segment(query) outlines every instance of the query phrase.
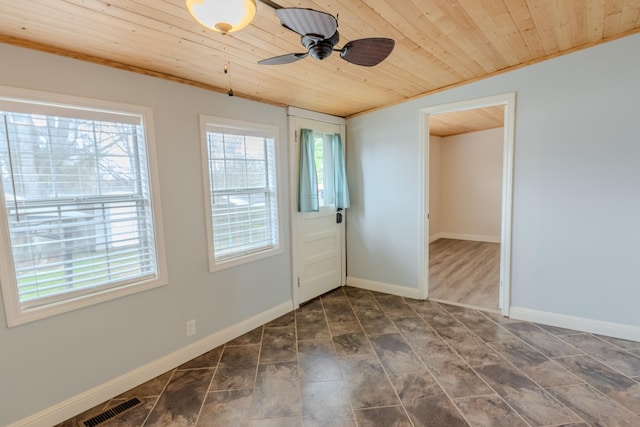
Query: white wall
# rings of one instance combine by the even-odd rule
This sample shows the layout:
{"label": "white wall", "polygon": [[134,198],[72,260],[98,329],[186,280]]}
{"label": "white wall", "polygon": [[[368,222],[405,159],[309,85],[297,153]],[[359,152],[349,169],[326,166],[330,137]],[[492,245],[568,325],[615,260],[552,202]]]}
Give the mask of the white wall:
{"label": "white wall", "polygon": [[[444,237],[456,237],[484,241],[499,242],[501,230],[503,138],[504,128],[498,128],[440,138],[440,173],[438,185],[440,198],[438,202],[440,217],[438,227],[440,233],[444,233]],[[435,187],[430,182],[430,191]]]}
{"label": "white wall", "polygon": [[420,198],[418,186],[420,178],[420,159],[417,141],[419,130],[417,108],[388,108],[347,121],[346,167],[350,192],[351,207],[347,215],[347,270],[348,282],[355,278],[412,288],[417,288],[419,258],[418,253],[418,233]]}
{"label": "white wall", "polygon": [[432,241],[437,239],[442,230],[441,225],[441,173],[441,149],[443,138],[434,135],[430,135],[429,148],[429,186],[428,190],[429,198],[429,240]]}
{"label": "white wall", "polygon": [[410,288],[418,288],[420,264],[420,150],[420,108],[511,92],[517,92],[515,138],[513,218],[512,305],[536,311],[636,326],[640,326],[637,305],[640,295],[637,270],[640,242],[640,151],[638,119],[640,60],[640,33],[480,81],[363,115],[348,120],[348,169],[353,205],[347,219],[348,276]]}
{"label": "white wall", "polygon": [[[110,68],[0,44],[0,85],[28,88],[153,107],[170,285],[161,288],[9,329],[6,325],[3,309],[0,304],[0,426],[19,420],[172,353],[202,338],[289,301],[291,288],[288,226],[283,227],[283,253],[254,263],[210,274],[207,270],[207,258],[198,114],[202,113],[277,125],[279,129],[281,213],[284,225],[288,224],[287,121],[284,109]],[[198,334],[193,337],[185,337],[185,321],[196,318]]]}

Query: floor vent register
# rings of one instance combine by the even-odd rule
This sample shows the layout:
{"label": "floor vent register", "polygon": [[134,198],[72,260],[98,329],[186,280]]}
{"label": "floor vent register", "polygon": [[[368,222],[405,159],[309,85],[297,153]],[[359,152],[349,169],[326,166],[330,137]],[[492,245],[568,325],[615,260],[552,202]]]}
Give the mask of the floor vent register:
{"label": "floor vent register", "polygon": [[128,400],[117,405],[97,415],[83,421],[80,424],[81,427],[93,427],[98,426],[109,421],[118,416],[144,403],[137,397]]}

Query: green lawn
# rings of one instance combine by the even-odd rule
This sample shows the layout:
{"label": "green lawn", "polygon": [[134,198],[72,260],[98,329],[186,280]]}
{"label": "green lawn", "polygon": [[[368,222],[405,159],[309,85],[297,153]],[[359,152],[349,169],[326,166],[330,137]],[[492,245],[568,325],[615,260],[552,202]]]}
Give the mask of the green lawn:
{"label": "green lawn", "polygon": [[[116,280],[133,274],[140,269],[136,265],[140,263],[140,257],[134,254],[102,256],[98,254],[93,258],[72,262],[72,270],[65,275],[64,265],[49,268],[45,265],[37,271],[35,275],[31,271],[29,275],[18,279],[18,285],[21,301],[28,300],[38,297],[42,297],[70,290],[82,288],[92,285],[94,281]],[[101,279],[97,276],[106,276]]]}

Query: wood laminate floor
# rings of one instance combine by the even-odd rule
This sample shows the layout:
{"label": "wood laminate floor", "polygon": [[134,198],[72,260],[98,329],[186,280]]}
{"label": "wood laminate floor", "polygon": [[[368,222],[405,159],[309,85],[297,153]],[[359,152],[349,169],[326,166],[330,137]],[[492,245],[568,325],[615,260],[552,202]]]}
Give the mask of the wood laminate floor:
{"label": "wood laminate floor", "polygon": [[493,243],[448,239],[439,239],[429,244],[429,298],[487,309],[498,309],[499,297],[499,283],[500,243]]}

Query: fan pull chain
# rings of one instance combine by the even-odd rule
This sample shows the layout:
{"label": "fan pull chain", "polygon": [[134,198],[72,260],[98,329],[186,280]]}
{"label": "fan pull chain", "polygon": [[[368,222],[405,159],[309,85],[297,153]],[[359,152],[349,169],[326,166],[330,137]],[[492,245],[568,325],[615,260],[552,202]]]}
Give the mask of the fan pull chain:
{"label": "fan pull chain", "polygon": [[224,68],[224,72],[228,79],[228,88],[227,95],[231,97],[235,95],[234,94],[232,87],[231,89],[231,76],[230,69],[229,56],[228,54],[226,38],[227,34],[223,32],[224,47],[225,61]]}
{"label": "fan pull chain", "polygon": [[234,93],[232,88],[231,87],[231,77],[229,67],[227,62],[224,67],[224,72],[228,77],[228,84],[229,88],[227,92],[227,95],[231,97],[232,96],[234,96]]}

